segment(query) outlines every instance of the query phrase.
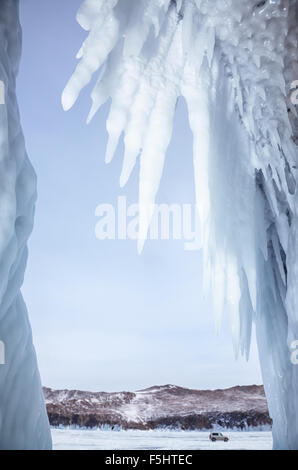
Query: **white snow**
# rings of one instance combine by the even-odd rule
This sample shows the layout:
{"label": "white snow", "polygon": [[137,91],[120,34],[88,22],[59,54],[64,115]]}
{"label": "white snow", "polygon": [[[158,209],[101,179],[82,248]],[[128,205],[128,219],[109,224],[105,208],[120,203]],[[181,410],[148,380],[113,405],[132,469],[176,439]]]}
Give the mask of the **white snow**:
{"label": "white snow", "polygon": [[45,449],[51,447],[51,438],[32,339],[26,308],[20,290],[23,280],[27,257],[27,240],[32,228],[36,193],[36,177],[27,156],[24,144],[15,92],[15,81],[18,68],[21,46],[21,30],[18,19],[18,1],[1,0],[0,15],[0,280],[0,338],[5,348],[5,364],[0,366],[0,449]]}
{"label": "white snow", "polygon": [[243,1],[235,0],[118,0],[85,0],[78,14],[78,22],[89,32],[78,55],[79,62],[63,93],[62,102],[64,109],[69,109],[96,72],[101,72],[91,95],[93,101],[88,121],[110,96],[112,101],[107,124],[109,135],[106,160],[111,161],[119,138],[123,132],[125,148],[120,184],[125,185],[136,161],[140,157],[139,201],[140,205],[140,230],[138,247],[141,252],[146,237],[162,173],[166,150],[171,137],[173,118],[178,97],[186,98],[193,137],[194,174],[196,185],[196,197],[202,226],[206,291],[213,293],[215,315],[219,320],[225,310],[231,316],[235,353],[249,354],[252,321],[255,321],[265,388],[274,425],[274,448],[298,448],[298,369],[290,361],[290,343],[298,337],[298,218],[296,198],[298,125],[294,105],[289,98],[290,85],[298,76],[297,44],[298,28],[296,23],[298,0]]}
{"label": "white snow", "polygon": [[270,432],[224,432],[230,439],[228,443],[218,442],[212,443],[208,437],[210,432],[182,431],[114,431],[92,430],[93,431],[70,429],[52,429],[53,446],[54,450],[144,450],[224,450],[270,450],[272,447],[272,436]]}

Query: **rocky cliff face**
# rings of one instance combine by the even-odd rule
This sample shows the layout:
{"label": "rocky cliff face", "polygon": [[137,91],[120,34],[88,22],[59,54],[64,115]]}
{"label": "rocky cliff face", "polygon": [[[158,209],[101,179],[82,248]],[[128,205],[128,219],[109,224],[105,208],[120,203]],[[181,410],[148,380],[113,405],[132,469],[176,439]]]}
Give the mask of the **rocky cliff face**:
{"label": "rocky cliff face", "polygon": [[71,390],[54,390],[50,388],[44,388],[47,410],[51,425],[73,425],[85,427],[109,426],[113,428],[118,427],[125,429],[155,429],[161,427],[178,428],[191,430],[198,429],[211,429],[215,427],[245,429],[249,427],[271,426],[271,421],[268,411],[263,386],[238,386],[227,389],[211,390],[193,390],[171,385],[156,386],[134,392],[116,392],[112,393]]}

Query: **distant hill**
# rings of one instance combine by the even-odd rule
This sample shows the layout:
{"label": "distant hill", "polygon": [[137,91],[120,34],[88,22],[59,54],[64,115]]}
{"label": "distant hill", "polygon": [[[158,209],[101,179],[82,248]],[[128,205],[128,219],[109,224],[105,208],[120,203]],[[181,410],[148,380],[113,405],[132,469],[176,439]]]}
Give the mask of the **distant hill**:
{"label": "distant hill", "polygon": [[228,429],[269,428],[271,424],[264,392],[263,386],[236,386],[228,389],[208,390],[199,390],[189,389],[173,385],[155,386],[134,392],[93,392],[74,390],[55,390],[43,387],[50,424],[54,426],[62,425],[67,426],[71,425],[90,428],[95,427],[108,426],[114,428],[147,430],[164,427],[187,430],[221,428]]}

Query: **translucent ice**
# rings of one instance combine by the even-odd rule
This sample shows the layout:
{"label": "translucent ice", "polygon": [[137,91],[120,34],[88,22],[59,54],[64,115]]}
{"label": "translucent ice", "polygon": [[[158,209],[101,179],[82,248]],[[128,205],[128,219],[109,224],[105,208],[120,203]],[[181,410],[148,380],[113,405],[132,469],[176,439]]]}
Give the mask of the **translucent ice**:
{"label": "translucent ice", "polygon": [[27,259],[27,240],[32,228],[36,193],[36,181],[35,174],[26,154],[15,93],[15,81],[21,49],[21,30],[18,20],[18,0],[1,0],[0,11],[0,280],[0,339],[5,352],[5,365],[0,360],[0,449],[45,449],[51,447],[51,438],[32,339],[26,308],[20,291]]}

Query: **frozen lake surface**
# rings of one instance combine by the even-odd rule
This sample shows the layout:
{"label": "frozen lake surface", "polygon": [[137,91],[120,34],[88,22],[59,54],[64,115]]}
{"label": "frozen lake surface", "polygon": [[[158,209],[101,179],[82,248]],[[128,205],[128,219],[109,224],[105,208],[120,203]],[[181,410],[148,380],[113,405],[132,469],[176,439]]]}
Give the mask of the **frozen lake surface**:
{"label": "frozen lake surface", "polygon": [[208,440],[209,432],[183,431],[114,431],[92,430],[68,429],[52,429],[53,447],[57,450],[63,450],[67,449],[76,450],[159,450],[217,450],[221,449],[238,450],[272,450],[272,437],[271,432],[229,432],[223,433],[231,439],[227,443],[221,442],[217,442],[213,443]]}

